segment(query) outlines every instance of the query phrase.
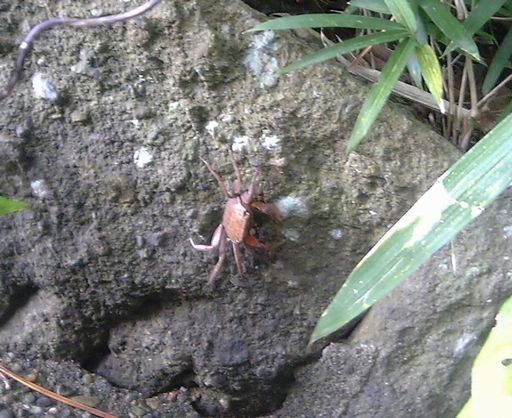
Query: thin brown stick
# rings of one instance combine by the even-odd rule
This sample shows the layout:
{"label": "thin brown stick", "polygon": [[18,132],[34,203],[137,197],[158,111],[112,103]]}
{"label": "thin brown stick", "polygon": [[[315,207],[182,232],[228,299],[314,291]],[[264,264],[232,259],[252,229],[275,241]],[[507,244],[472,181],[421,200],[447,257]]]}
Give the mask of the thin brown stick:
{"label": "thin brown stick", "polygon": [[45,396],[54,400],[75,408],[80,409],[100,418],[118,418],[113,415],[107,413],[96,409],[82,403],[65,397],[27,380],[0,364],[0,375],[5,375],[20,383],[33,390]]}
{"label": "thin brown stick", "polygon": [[15,66],[11,76],[6,86],[0,93],[0,102],[10,95],[21,77],[24,62],[36,38],[43,32],[58,26],[86,27],[102,25],[108,25],[127,20],[137,17],[147,12],[159,3],[162,0],[149,0],[142,5],[122,13],[92,18],[52,18],[39,23],[31,29],[20,44]]}
{"label": "thin brown stick", "polygon": [[512,74],[510,74],[501,82],[495,87],[476,104],[480,108],[494,96],[496,95],[498,91],[511,81],[512,81]]}

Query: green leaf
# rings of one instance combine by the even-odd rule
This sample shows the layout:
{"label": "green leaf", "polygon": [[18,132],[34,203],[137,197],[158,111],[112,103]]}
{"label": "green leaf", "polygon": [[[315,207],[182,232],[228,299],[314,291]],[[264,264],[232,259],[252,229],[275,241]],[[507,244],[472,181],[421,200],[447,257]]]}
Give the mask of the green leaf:
{"label": "green leaf", "polygon": [[510,28],[502,42],[496,51],[485,77],[483,82],[482,89],[483,93],[486,94],[494,87],[499,77],[504,69],[508,65],[512,52],[512,28]]}
{"label": "green leaf", "polygon": [[417,57],[416,53],[411,56],[411,57],[407,64],[407,68],[410,75],[415,84],[418,88],[423,89],[423,85],[422,81],[421,70]]}
{"label": "green leaf", "polygon": [[413,39],[407,39],[400,43],[385,65],[377,83],[371,89],[360,111],[347,146],[349,152],[356,148],[359,143],[367,134],[370,128],[376,119],[392,90],[396,82],[399,78],[405,66],[409,60],[414,50],[416,44]]}
{"label": "green leaf", "polygon": [[476,33],[483,25],[487,23],[490,19],[503,5],[507,0],[480,0],[472,9],[467,18],[464,22],[464,26],[467,32],[472,35]]}
{"label": "green leaf", "polygon": [[314,53],[308,55],[304,58],[286,66],[281,71],[281,73],[287,73],[304,67],[310,65],[322,62],[340,55],[369,46],[382,43],[394,41],[404,38],[408,33],[404,30],[395,30],[391,31],[380,32],[353,38],[348,40],[320,50]]}
{"label": "green leaf", "polygon": [[416,47],[416,53],[424,80],[433,96],[436,103],[440,104],[441,102],[443,90],[441,67],[434,51],[428,44]]}
{"label": "green leaf", "polygon": [[508,418],[512,409],[512,335],[510,331],[512,327],[512,298],[509,298],[502,306],[496,318],[496,324],[490,333],[480,352],[474,362],[472,370],[472,381],[471,396],[461,412],[457,416],[457,418],[479,418],[483,417]]}
{"label": "green leaf", "polygon": [[452,41],[458,47],[473,57],[478,61],[481,61],[477,47],[472,38],[472,36],[464,27],[450,12],[446,5],[445,5],[438,0],[423,0],[418,2],[425,12],[446,37]]}
{"label": "green leaf", "polygon": [[379,241],[353,270],[344,284],[320,318],[310,339],[311,343],[335,331],[363,312],[393,289],[422,264],[437,250],[452,239],[457,233],[483,211],[512,181],[512,115],[509,115],[451,167]]}
{"label": "green leaf", "polygon": [[0,215],[3,215],[18,211],[23,210],[28,208],[24,203],[17,201],[5,198],[5,197],[0,196]]}
{"label": "green leaf", "polygon": [[413,35],[416,31],[417,27],[416,17],[414,12],[410,5],[409,1],[405,0],[385,0],[385,2],[392,14],[398,22],[405,26]]}
{"label": "green leaf", "polygon": [[308,28],[335,27],[342,27],[362,29],[383,30],[398,30],[403,29],[403,25],[384,19],[372,17],[332,13],[330,14],[309,14],[294,16],[288,16],[267,21],[259,24],[248,30],[249,32],[267,30],[278,30]]}
{"label": "green leaf", "polygon": [[378,13],[387,14],[391,14],[391,13],[384,0],[353,0],[348,3],[352,6],[360,8],[365,9]]}

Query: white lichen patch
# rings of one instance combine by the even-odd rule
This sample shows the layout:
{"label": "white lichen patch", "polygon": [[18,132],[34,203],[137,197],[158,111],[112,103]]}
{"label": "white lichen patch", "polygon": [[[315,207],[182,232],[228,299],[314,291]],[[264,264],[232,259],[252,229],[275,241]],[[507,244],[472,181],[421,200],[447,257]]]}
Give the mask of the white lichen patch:
{"label": "white lichen patch", "polygon": [[279,66],[274,54],[277,47],[275,40],[275,33],[272,31],[265,31],[255,35],[243,62],[244,65],[251,75],[259,80],[262,87],[271,87],[277,83]]}
{"label": "white lichen patch", "polygon": [[205,130],[207,131],[210,136],[215,137],[215,133],[219,125],[218,121],[212,120],[208,122],[207,122],[205,126]]}
{"label": "white lichen patch", "polygon": [[277,200],[276,205],[281,213],[281,217],[284,219],[290,216],[295,215],[300,216],[304,216],[309,212],[305,203],[302,199],[295,196],[287,196],[281,198]]}
{"label": "white lichen patch", "polygon": [[147,147],[142,147],[135,151],[133,159],[134,159],[134,162],[138,168],[142,168],[146,166],[152,162],[153,160],[153,155],[152,155]]}
{"label": "white lichen patch", "polygon": [[233,138],[233,140],[231,148],[233,152],[238,153],[243,153],[249,145],[250,139],[248,136],[243,135],[241,136],[237,136]]}
{"label": "white lichen patch", "polygon": [[298,241],[300,237],[300,232],[295,229],[293,229],[287,228],[283,230],[283,234],[286,239],[290,241],[294,242]]}
{"label": "white lichen patch", "polygon": [[342,229],[340,228],[334,228],[336,229],[332,229],[328,232],[332,239],[333,238],[335,240],[340,240],[344,235],[344,233]]}
{"label": "white lichen patch", "polygon": [[38,179],[31,182],[30,184],[32,192],[33,195],[39,198],[46,198],[46,197],[50,196],[50,190],[46,182],[42,179]]}
{"label": "white lichen patch", "polygon": [[275,150],[280,150],[281,148],[281,139],[275,135],[272,135],[265,133],[260,137],[260,142],[263,148],[268,151]]}
{"label": "white lichen patch", "polygon": [[51,102],[55,102],[58,98],[58,94],[57,90],[53,84],[40,73],[36,72],[32,77],[32,84],[34,95],[38,98],[50,101]]}
{"label": "white lichen patch", "polygon": [[507,226],[503,227],[503,234],[504,238],[508,239],[512,238],[512,225]]}

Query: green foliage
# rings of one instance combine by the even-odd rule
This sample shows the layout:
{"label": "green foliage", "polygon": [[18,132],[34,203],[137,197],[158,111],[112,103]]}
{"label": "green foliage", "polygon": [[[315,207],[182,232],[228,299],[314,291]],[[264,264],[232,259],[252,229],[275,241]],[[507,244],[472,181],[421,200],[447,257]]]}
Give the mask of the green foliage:
{"label": "green foliage", "polygon": [[24,203],[13,200],[0,196],[0,215],[5,215],[14,212],[22,210],[27,209],[27,207]]}
{"label": "green foliage", "polygon": [[[353,150],[367,134],[407,64],[416,83],[420,85],[420,72],[436,103],[441,103],[442,91],[442,76],[439,62],[432,48],[427,45],[427,32],[432,36],[437,35],[452,42],[454,46],[469,54],[476,59],[480,59],[477,48],[470,33],[450,12],[448,8],[437,0],[423,0],[418,2],[406,0],[356,0],[351,2],[351,7],[367,9],[393,15],[395,22],[387,18],[353,15],[348,13],[314,14],[283,17],[258,24],[249,31],[294,29],[303,28],[340,27],[348,28],[363,29],[370,33],[352,38],[309,55],[294,63],[288,65],[281,71],[284,73],[322,62],[342,54],[382,43],[396,43],[396,50],[383,70],[378,81],[373,87],[361,109],[349,142],[348,151]],[[481,14],[475,16],[471,22],[471,29],[479,25]]]}
{"label": "green foliage", "polygon": [[475,360],[472,370],[472,382],[471,397],[456,418],[509,418],[512,408],[512,332],[512,298],[509,298],[502,306],[496,318],[496,325],[491,331],[483,347]]}
{"label": "green foliage", "polygon": [[497,50],[490,65],[485,77],[483,84],[482,90],[484,94],[488,93],[495,85],[499,77],[503,71],[509,63],[512,52],[512,27],[506,35]]}
{"label": "green foliage", "polygon": [[512,180],[512,115],[509,115],[448,170],[381,239],[353,270],[344,284],[320,318],[311,337],[311,342],[328,335],[346,324],[388,293],[429,258],[432,254],[449,241],[488,206]]}
{"label": "green foliage", "polygon": [[[440,52],[445,45],[445,54],[457,51],[466,58],[465,71],[472,72],[471,60],[482,61],[473,37],[476,33],[482,39],[493,39],[492,35],[483,31],[492,16],[498,13],[510,17],[512,9],[506,0],[495,0],[470,2],[470,12],[465,20],[460,21],[453,15],[449,5],[438,0],[352,0],[345,13],[306,15],[279,18],[255,26],[251,31],[305,28],[338,27],[364,29],[366,33],[325,48],[286,66],[282,72],[288,72],[319,63],[345,53],[363,49],[382,43],[391,44],[394,51],[382,70],[379,79],[372,87],[361,109],[348,142],[347,151],[353,150],[368,133],[406,66],[417,86],[426,85],[435,101],[441,107],[443,91],[443,79]],[[363,312],[395,287],[430,257],[435,251],[448,242],[466,225],[474,219],[503,189],[512,179],[512,103],[504,109],[499,124],[480,142],[439,179],[435,184],[377,244],[356,267],[319,320],[311,338],[313,342],[335,331]],[[511,30],[503,40],[486,76],[483,91],[488,92],[496,83],[504,68],[508,67],[512,46]],[[470,115],[475,116],[479,111],[473,73],[468,76],[472,102]],[[380,17],[352,15],[360,9],[378,13]],[[459,101],[464,102],[467,93],[461,90]],[[448,59],[445,63],[453,70],[453,64]]]}
{"label": "green foliage", "polygon": [[354,150],[360,142],[367,134],[381,110],[390,94],[395,84],[414,51],[415,46],[415,41],[409,38],[400,43],[384,67],[378,82],[373,87],[370,91],[360,111],[348,143],[348,151]]}

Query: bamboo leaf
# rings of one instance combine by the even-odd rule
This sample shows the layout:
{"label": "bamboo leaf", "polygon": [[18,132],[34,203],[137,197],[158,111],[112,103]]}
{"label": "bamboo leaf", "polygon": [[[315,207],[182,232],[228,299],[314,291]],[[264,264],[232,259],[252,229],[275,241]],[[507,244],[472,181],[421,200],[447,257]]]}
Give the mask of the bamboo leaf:
{"label": "bamboo leaf", "polygon": [[385,0],[385,3],[397,21],[407,28],[411,34],[415,34],[417,27],[416,17],[414,12],[410,5],[409,1],[405,0]]}
{"label": "bamboo leaf", "polygon": [[414,50],[416,44],[413,39],[407,39],[400,43],[384,67],[378,81],[371,89],[360,111],[350,138],[348,142],[348,151],[355,149],[360,142],[367,134],[370,128],[376,119],[392,90],[396,82],[399,78],[405,66],[409,60]]}
{"label": "bamboo leaf", "polygon": [[485,23],[489,22],[490,18],[500,9],[507,0],[481,0],[473,7],[467,18],[463,24],[468,33],[472,35],[478,31]]}
{"label": "bamboo leaf", "polygon": [[311,343],[335,331],[363,312],[394,288],[429,258],[432,254],[449,241],[464,227],[483,211],[512,181],[512,115],[509,115],[451,167],[379,241],[352,271],[347,280],[322,315],[316,326],[310,339]]}
{"label": "bamboo leaf", "polygon": [[441,68],[436,55],[432,48],[427,44],[416,47],[416,53],[424,80],[433,96],[436,103],[440,104],[441,102],[443,90]]}
{"label": "bamboo leaf", "polygon": [[275,19],[260,23],[248,30],[249,32],[267,30],[278,30],[308,28],[335,27],[342,27],[362,29],[383,30],[398,30],[403,29],[403,26],[395,22],[380,18],[344,14],[332,13],[330,14],[307,14],[295,16],[288,16]]}
{"label": "bamboo leaf", "polygon": [[352,0],[349,4],[354,7],[365,9],[378,13],[387,14],[391,14],[391,13],[384,0]]}
{"label": "bamboo leaf", "polygon": [[479,61],[481,60],[477,47],[471,35],[464,27],[450,12],[446,5],[445,5],[438,0],[422,0],[419,3],[428,16],[447,38],[451,40],[455,45]]}
{"label": "bamboo leaf", "polygon": [[486,94],[494,87],[499,77],[504,69],[508,65],[512,52],[512,28],[510,28],[502,42],[496,51],[485,77],[483,82],[482,89],[483,93]]}
{"label": "bamboo leaf", "polygon": [[27,207],[24,203],[14,200],[8,199],[4,197],[0,196],[0,215],[3,215],[22,210],[27,209]]}
{"label": "bamboo leaf", "polygon": [[340,55],[369,46],[387,42],[395,41],[404,38],[408,33],[404,30],[395,30],[391,31],[380,32],[353,38],[348,40],[320,50],[314,53],[308,55],[302,59],[288,65],[281,70],[281,73],[285,73],[297,70],[306,66],[322,62]]}

